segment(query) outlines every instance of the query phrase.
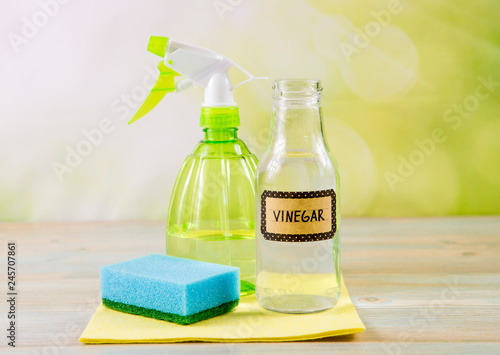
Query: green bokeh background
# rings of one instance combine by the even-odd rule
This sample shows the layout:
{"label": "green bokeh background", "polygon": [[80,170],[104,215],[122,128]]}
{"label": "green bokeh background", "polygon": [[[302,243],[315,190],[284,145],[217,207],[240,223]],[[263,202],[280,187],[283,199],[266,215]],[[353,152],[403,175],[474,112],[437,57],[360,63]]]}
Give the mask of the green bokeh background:
{"label": "green bokeh background", "polygon": [[[324,105],[325,129],[332,149],[340,164],[343,180],[343,195],[349,205],[343,207],[344,214],[354,216],[410,216],[498,214],[500,210],[500,26],[495,14],[500,13],[500,2],[486,1],[407,1],[395,6],[402,11],[390,16],[387,25],[378,20],[391,4],[385,1],[308,1],[309,5],[335,24],[322,26],[323,33],[310,41],[305,39],[297,44],[297,51],[310,46],[329,67],[323,79],[325,87]],[[370,44],[352,55],[349,65],[343,57],[339,42],[349,43],[349,33],[369,32],[377,33],[375,21],[381,29],[379,34],[368,36]],[[442,129],[446,138],[443,143],[435,143],[424,152],[415,141],[428,144],[435,129]],[[477,98],[475,91],[481,80],[494,81],[497,86],[488,91],[482,88],[480,93],[489,94],[486,99]],[[411,170],[402,160],[413,164]],[[404,177],[398,170],[405,169]]]}
{"label": "green bokeh background", "polygon": [[[0,221],[41,221],[107,219],[166,219],[169,197],[179,166],[202,135],[197,122],[203,91],[199,88],[168,98],[145,118],[131,126],[125,125],[133,112],[124,117],[110,109],[110,104],[124,93],[130,93],[143,80],[147,67],[156,68],[157,58],[145,50],[149,35],[166,36],[216,50],[232,59],[257,76],[266,76],[271,79],[302,77],[322,79],[324,88],[323,109],[326,138],[341,168],[343,216],[423,216],[500,214],[500,0],[431,0],[412,1],[344,0],[151,1],[146,4],[130,1],[110,1],[96,12],[97,0],[86,3],[71,2],[17,53],[13,51],[5,35],[1,44],[3,105],[0,110],[0,169]],[[259,158],[267,142],[272,104],[270,80],[244,85],[235,92],[241,116],[240,136]],[[82,130],[96,128],[103,117],[111,119],[116,128],[78,167],[58,181],[50,164],[64,160],[67,146],[75,147],[82,138]],[[29,5],[9,4],[3,14],[6,31],[19,31],[23,17],[30,18],[40,7],[35,0]]]}

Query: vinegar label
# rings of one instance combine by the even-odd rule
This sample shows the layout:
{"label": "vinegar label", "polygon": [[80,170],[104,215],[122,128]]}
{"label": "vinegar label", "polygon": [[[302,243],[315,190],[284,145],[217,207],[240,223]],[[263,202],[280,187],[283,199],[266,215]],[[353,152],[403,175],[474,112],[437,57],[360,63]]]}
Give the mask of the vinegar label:
{"label": "vinegar label", "polygon": [[281,242],[308,242],[332,239],[337,229],[336,212],[336,195],[333,189],[328,190],[295,192],[276,191],[266,190],[261,194],[261,233],[266,240]]}

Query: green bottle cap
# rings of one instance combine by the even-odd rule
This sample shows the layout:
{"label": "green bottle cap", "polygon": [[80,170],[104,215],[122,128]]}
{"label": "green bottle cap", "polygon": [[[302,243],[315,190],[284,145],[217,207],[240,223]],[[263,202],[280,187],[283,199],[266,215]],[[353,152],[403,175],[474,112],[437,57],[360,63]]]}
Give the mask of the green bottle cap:
{"label": "green bottle cap", "polygon": [[240,125],[239,113],[239,109],[235,105],[230,107],[202,107],[200,121],[200,126],[208,128],[225,128],[236,127]]}

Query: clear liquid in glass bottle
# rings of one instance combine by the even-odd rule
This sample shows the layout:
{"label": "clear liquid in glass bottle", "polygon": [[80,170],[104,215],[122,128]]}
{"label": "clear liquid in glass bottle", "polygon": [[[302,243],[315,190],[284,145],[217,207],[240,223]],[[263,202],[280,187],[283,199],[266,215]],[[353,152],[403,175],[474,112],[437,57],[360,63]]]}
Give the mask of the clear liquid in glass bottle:
{"label": "clear liquid in glass bottle", "polygon": [[304,313],[317,312],[334,307],[340,295],[340,274],[339,241],[340,234],[339,193],[340,186],[338,169],[324,136],[321,109],[321,81],[300,78],[274,81],[274,105],[269,142],[257,169],[256,196],[256,295],[260,305],[269,310],[287,313]]}

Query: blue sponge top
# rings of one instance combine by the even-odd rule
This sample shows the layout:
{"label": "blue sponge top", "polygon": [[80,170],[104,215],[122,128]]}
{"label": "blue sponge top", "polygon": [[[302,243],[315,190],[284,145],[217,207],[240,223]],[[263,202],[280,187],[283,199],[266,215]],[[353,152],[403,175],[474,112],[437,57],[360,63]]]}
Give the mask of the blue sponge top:
{"label": "blue sponge top", "polygon": [[157,254],[147,256],[101,267],[101,294],[102,298],[117,302],[184,316],[200,312],[240,298],[239,268]]}

